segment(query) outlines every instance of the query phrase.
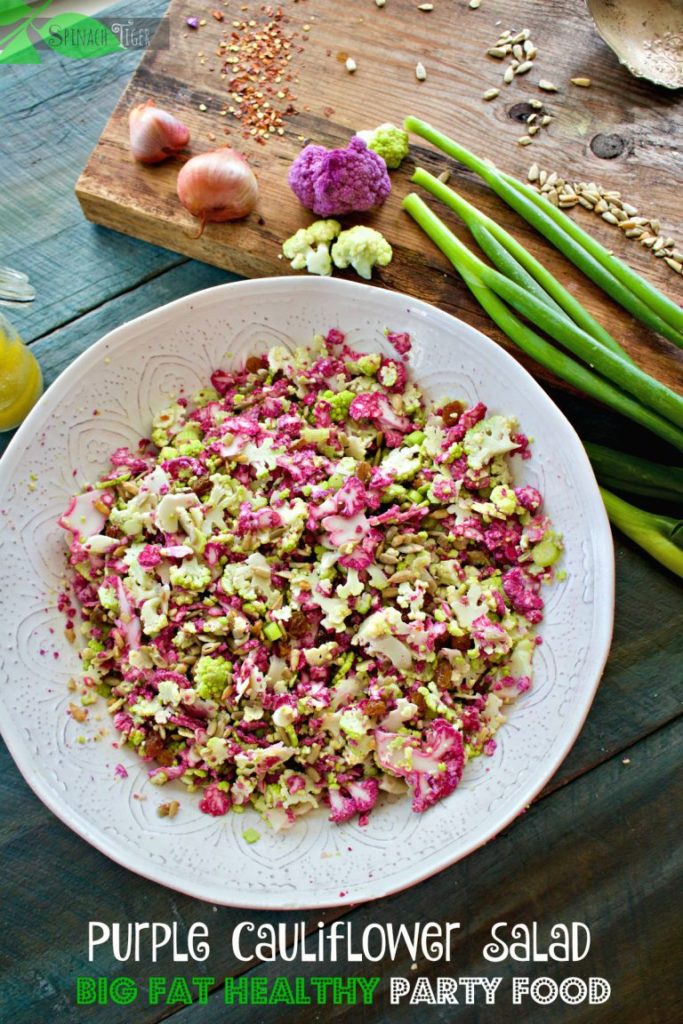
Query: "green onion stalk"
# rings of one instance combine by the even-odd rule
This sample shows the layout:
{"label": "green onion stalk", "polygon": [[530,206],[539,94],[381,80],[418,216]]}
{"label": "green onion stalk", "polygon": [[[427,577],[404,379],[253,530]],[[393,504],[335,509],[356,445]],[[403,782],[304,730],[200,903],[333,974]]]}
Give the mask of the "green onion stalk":
{"label": "green onion stalk", "polygon": [[611,297],[651,329],[683,348],[683,310],[624,263],[610,253],[562,211],[555,207],[527,185],[497,169],[425,122],[409,116],[404,123],[404,128],[423,138],[479,175],[494,191]]}
{"label": "green onion stalk", "polygon": [[657,464],[630,454],[622,453],[601,445],[590,442],[584,442],[585,447],[596,475],[600,483],[611,490],[615,489],[631,494],[636,494],[678,504],[683,504],[683,471],[680,467]]}
{"label": "green onion stalk", "polygon": [[602,487],[600,491],[611,523],[659,562],[680,577],[683,577],[683,521],[648,512],[630,504]]}
{"label": "green onion stalk", "polygon": [[[416,194],[412,193],[403,202],[404,207],[453,264],[478,301],[511,340],[538,362],[583,392],[601,401],[634,420],[683,451],[683,402],[675,393],[597,342],[589,335],[541,300],[481,261],[456,237]],[[523,315],[551,333],[591,365],[590,369],[553,346],[515,316],[507,302]],[[593,370],[592,366],[609,375],[612,382]],[[631,394],[624,394],[622,388]]]}
{"label": "green onion stalk", "polygon": [[535,295],[555,307],[558,311],[563,310],[571,320],[607,348],[628,361],[633,362],[619,343],[609,333],[557,279],[511,235],[495,221],[434,176],[422,168],[417,168],[411,179],[413,183],[420,185],[458,214],[465,223],[482,250],[502,272]]}

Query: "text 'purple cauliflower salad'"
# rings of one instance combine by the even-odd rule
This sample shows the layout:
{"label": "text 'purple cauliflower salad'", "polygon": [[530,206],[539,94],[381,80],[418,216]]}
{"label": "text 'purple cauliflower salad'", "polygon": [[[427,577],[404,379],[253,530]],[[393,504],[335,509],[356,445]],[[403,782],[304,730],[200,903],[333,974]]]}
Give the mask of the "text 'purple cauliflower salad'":
{"label": "text 'purple cauliflower salad'", "polygon": [[[59,523],[70,533],[70,587],[82,613],[83,703],[103,692],[120,736],[148,762],[154,784],[180,779],[190,791],[201,790],[201,810],[217,816],[252,805],[274,829],[290,827],[298,816],[326,804],[332,821],[366,820],[381,791],[411,794],[413,810],[421,812],[457,788],[468,759],[493,752],[504,707],[530,685],[535,626],[542,620],[541,585],[551,578],[561,547],[533,486],[513,486],[509,456],[529,457],[528,442],[511,417],[487,414],[485,405],[430,404],[408,376],[404,360],[353,351],[337,329],[292,353],[279,346],[234,371],[218,370],[192,402],[182,398],[155,417],[151,439],[112,454],[113,469],[91,489],[75,497]],[[60,598],[73,636],[75,611],[71,592]],[[411,348],[407,334],[388,334],[401,356]]]}

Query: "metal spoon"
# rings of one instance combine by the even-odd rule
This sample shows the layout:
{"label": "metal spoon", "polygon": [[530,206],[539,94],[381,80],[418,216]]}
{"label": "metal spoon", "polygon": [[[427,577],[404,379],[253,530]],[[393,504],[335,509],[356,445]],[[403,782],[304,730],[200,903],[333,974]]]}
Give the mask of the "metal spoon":
{"label": "metal spoon", "polygon": [[585,0],[601,37],[634,76],[645,78],[654,83],[672,89],[683,88],[683,0]]}

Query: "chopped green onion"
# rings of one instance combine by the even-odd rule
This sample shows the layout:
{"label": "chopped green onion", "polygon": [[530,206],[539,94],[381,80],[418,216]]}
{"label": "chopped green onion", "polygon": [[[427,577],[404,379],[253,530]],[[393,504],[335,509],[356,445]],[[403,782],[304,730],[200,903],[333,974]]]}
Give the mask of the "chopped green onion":
{"label": "chopped green onion", "polygon": [[478,174],[502,198],[608,294],[650,328],[683,347],[683,310],[610,253],[562,212],[518,180],[501,172],[493,165],[477,157],[465,148],[421,120],[409,116],[404,123],[404,127],[425,139]]}
{"label": "chopped green onion", "polygon": [[604,488],[600,489],[611,523],[663,565],[678,576],[683,577],[683,521],[647,512],[628,503]]}
{"label": "chopped green onion", "polygon": [[283,634],[279,625],[275,622],[270,621],[266,624],[263,630],[265,637],[272,642],[276,641],[282,638]]}

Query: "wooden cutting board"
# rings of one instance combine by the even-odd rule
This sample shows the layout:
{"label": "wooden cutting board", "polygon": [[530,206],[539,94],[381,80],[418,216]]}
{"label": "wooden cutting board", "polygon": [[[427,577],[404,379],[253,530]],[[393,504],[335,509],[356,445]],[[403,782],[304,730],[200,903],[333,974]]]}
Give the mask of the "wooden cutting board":
{"label": "wooden cutting board", "polygon": [[[418,0],[387,0],[382,8],[372,0],[304,0],[282,3],[282,28],[291,58],[276,91],[289,90],[295,98],[270,98],[282,110],[290,103],[297,111],[284,116],[284,135],[273,134],[262,146],[231,113],[230,81],[236,64],[227,66],[219,48],[222,38],[258,31],[279,8],[253,2],[217,1],[217,8],[188,0],[171,0],[167,14],[170,48],[149,48],[107,125],[75,189],[85,215],[94,222],[249,277],[291,273],[288,262],[280,258],[281,242],[315,217],[302,208],[287,186],[287,169],[305,141],[344,146],[354,131],[416,114],[523,179],[533,161],[570,179],[592,181],[617,190],[645,216],[659,217],[663,231],[683,242],[679,189],[683,127],[677,95],[633,78],[600,40],[580,0],[540,4],[532,0],[483,0],[475,11],[463,0],[433,0],[433,11],[419,11]],[[449,265],[400,208],[416,162],[437,173],[451,167],[451,185],[512,231],[555,272],[620,339],[643,367],[678,389],[683,385],[683,356],[674,346],[656,337],[613,304],[466,170],[420,143],[392,178],[393,194],[378,212],[345,221],[370,223],[384,233],[394,248],[394,261],[376,277],[378,283],[424,298],[501,338]],[[193,154],[227,143],[246,153],[261,183],[258,209],[243,223],[208,225],[201,238],[195,238],[196,224],[176,199],[177,160],[147,168],[133,162],[128,147],[128,110],[149,98],[177,115],[190,127]],[[639,244],[582,207],[571,213],[602,242],[678,301],[683,300],[683,279]],[[528,27],[539,52],[531,71],[506,87],[501,80],[505,65],[485,54],[502,30]],[[541,99],[554,120],[527,148],[518,145],[530,99]],[[466,240],[467,234],[455,216],[440,208],[445,220]],[[586,74],[593,80],[588,90],[570,84],[570,78]],[[538,80],[550,79],[560,88],[556,94],[539,91]],[[482,92],[496,85],[502,91],[492,102],[484,102]],[[187,16],[206,22],[195,31],[186,26]],[[426,81],[415,79],[418,60],[426,67]],[[357,71],[347,72],[345,57],[355,59]]]}

